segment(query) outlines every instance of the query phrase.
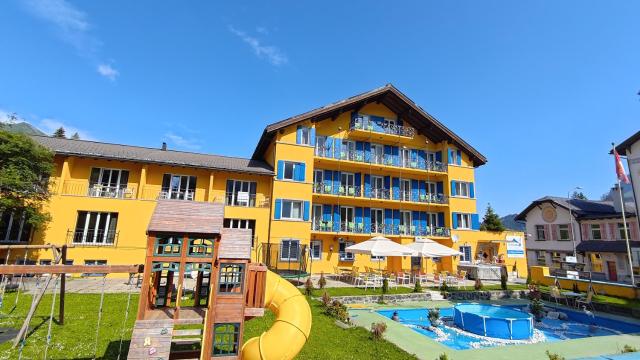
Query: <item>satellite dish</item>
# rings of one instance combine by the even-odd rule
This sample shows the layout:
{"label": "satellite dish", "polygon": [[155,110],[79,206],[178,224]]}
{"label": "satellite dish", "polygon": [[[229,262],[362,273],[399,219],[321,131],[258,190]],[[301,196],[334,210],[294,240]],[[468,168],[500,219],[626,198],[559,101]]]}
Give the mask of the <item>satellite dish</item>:
{"label": "satellite dish", "polygon": [[456,234],[452,236],[452,239],[453,243],[457,243],[459,239],[459,236]]}

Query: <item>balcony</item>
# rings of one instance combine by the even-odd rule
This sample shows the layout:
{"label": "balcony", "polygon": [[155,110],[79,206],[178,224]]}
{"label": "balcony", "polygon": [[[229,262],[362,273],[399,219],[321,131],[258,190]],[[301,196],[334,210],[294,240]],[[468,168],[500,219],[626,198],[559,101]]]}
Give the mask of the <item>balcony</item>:
{"label": "balcony", "polygon": [[94,184],[90,185],[86,182],[70,181],[65,181],[63,187],[61,195],[70,196],[97,197],[95,198],[127,199],[136,199],[136,191],[135,187],[129,187],[125,185],[115,186],[108,186],[100,184]]}
{"label": "balcony", "polygon": [[415,129],[408,127],[396,125],[382,119],[372,119],[371,117],[364,115],[359,115],[352,119],[350,126],[350,131],[363,131],[402,137],[413,138],[415,135]]}
{"label": "balcony", "polygon": [[334,221],[327,221],[315,218],[312,222],[312,231],[322,232],[339,233],[355,234],[374,235],[379,234],[387,236],[421,236],[444,237],[450,237],[450,228],[435,226],[420,227],[379,223],[373,223],[368,226],[363,223],[358,223],[354,221],[341,221],[336,228]]}
{"label": "balcony", "polygon": [[111,230],[72,230],[67,230],[66,241],[67,245],[76,246],[115,246],[119,235],[119,231]]}
{"label": "balcony", "polygon": [[397,156],[385,155],[368,154],[368,156],[362,151],[356,151],[344,149],[335,149],[331,147],[321,146],[315,147],[315,156],[319,158],[336,160],[337,161],[348,161],[363,164],[367,164],[378,165],[397,170],[402,169],[407,169],[423,171],[428,171],[446,173],[448,169],[447,165],[439,161],[426,161],[421,159],[414,161],[407,159],[401,159]]}
{"label": "balcony", "polygon": [[321,183],[314,183],[313,190],[314,193],[319,194],[355,197],[362,197],[362,188],[359,186],[355,186],[341,185],[336,188],[332,185]]}
{"label": "balcony", "polygon": [[354,197],[366,199],[371,199],[417,203],[428,204],[437,204],[444,205],[448,204],[448,197],[443,194],[420,193],[416,194],[410,191],[402,191],[394,194],[391,189],[379,188],[372,188],[368,193],[361,187],[340,185],[337,189],[332,184],[318,183],[314,183],[313,188],[313,194],[349,197]]}

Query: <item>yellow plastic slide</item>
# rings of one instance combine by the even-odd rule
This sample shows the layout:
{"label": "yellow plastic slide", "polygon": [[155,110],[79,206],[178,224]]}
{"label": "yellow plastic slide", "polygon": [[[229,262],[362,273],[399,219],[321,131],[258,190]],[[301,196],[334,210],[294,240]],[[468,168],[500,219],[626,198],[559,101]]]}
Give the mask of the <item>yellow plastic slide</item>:
{"label": "yellow plastic slide", "polygon": [[293,359],[303,347],[310,333],[312,318],[310,307],[303,294],[292,284],[271,271],[267,271],[265,299],[265,306],[276,314],[276,320],[271,328],[259,336],[252,338],[245,342],[241,354],[241,360],[286,360]]}

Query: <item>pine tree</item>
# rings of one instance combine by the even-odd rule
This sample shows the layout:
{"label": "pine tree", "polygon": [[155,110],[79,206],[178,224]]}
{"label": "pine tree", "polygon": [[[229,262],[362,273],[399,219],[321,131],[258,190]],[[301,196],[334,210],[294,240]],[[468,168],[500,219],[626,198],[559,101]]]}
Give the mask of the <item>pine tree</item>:
{"label": "pine tree", "polygon": [[494,211],[490,204],[488,204],[486,212],[483,218],[483,221],[481,225],[480,229],[486,231],[494,231],[499,232],[507,230],[502,223],[498,215]]}
{"label": "pine tree", "polygon": [[63,127],[59,127],[53,134],[52,136],[58,138],[66,138],[66,133],[64,128]]}
{"label": "pine tree", "polygon": [[574,191],[571,195],[572,200],[573,199],[584,200],[588,200],[586,196],[583,192]]}
{"label": "pine tree", "polygon": [[80,140],[80,136],[79,136],[78,132],[76,132],[72,135],[71,139],[76,140]]}

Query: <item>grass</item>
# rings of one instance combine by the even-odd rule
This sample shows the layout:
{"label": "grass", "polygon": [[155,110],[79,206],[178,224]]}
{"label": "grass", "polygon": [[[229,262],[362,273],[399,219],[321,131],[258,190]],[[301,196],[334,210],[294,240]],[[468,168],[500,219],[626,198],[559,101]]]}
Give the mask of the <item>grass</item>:
{"label": "grass", "polygon": [[[640,308],[640,299],[630,299],[612,296],[604,295],[593,295],[593,302],[596,303],[608,304],[617,306],[625,308]],[[538,285],[540,291],[548,294],[550,291],[548,286]],[[566,291],[565,289],[561,291]]]}
{"label": "grass", "polygon": [[[381,295],[382,293],[381,288],[375,289],[368,289],[353,287],[335,287],[331,288],[319,289],[314,289],[311,296],[317,297],[321,297],[325,291],[326,291],[329,296],[351,296],[374,295]],[[386,295],[399,294],[405,294],[413,292],[413,288],[402,287],[394,288],[390,287]],[[304,293],[304,288],[300,290]]]}
{"label": "grass", "polygon": [[[393,344],[385,340],[372,341],[370,332],[360,327],[345,329],[338,328],[335,324],[334,319],[323,314],[321,304],[311,299],[310,303],[313,319],[311,334],[306,345],[295,359],[300,360],[354,359],[388,359],[392,360],[407,359],[417,359],[412,355],[408,354]],[[254,336],[258,336],[269,328],[274,320],[274,315],[268,311],[264,317],[252,319],[245,324],[245,340]]]}

